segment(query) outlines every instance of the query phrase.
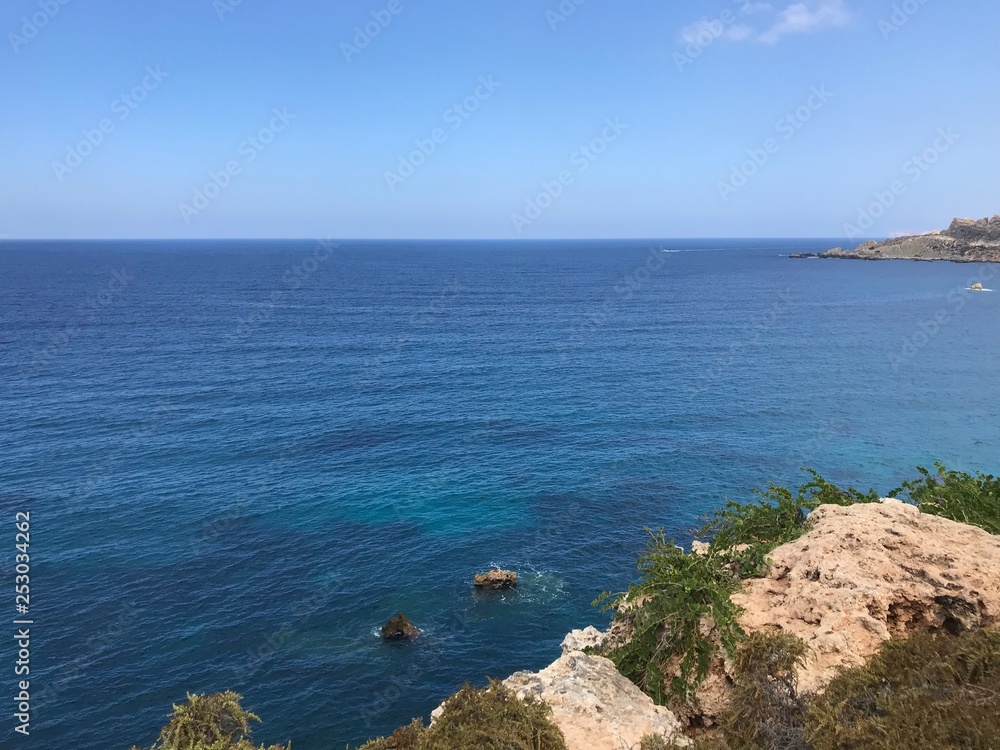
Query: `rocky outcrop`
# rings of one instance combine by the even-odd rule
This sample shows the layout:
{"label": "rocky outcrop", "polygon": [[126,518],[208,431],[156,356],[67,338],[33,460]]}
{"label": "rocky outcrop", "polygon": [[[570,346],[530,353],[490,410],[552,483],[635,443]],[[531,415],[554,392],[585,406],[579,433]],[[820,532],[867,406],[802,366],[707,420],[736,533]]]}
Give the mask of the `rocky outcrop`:
{"label": "rocky outcrop", "polygon": [[383,639],[392,641],[411,640],[419,636],[420,632],[409,620],[402,612],[398,613],[382,626],[381,633]]}
{"label": "rocky outcrop", "polygon": [[969,263],[1000,262],[1000,214],[990,219],[975,220],[956,218],[947,230],[921,235],[893,238],[883,242],[870,241],[862,244],[853,250],[845,250],[838,247],[820,254],[820,258],[834,258],[872,260],[904,259],[929,261],[940,260]]}
{"label": "rocky outcrop", "polygon": [[484,573],[475,575],[474,580],[474,587],[482,589],[489,589],[496,590],[517,588],[517,572],[498,569],[494,569]]}
{"label": "rocky outcrop", "polygon": [[799,539],[774,550],[768,577],[748,580],[743,591],[732,598],[744,611],[740,621],[747,631],[785,630],[803,639],[810,648],[806,663],[799,673],[799,687],[806,693],[824,688],[839,667],[861,664],[888,638],[905,637],[917,631],[957,633],[984,628],[1000,628],[1000,538],[977,528],[920,512],[916,507],[894,500],[849,507],[822,506],[809,515],[810,530]]}
{"label": "rocky outcrop", "polygon": [[657,735],[679,747],[689,746],[690,742],[683,736],[681,724],[668,709],[655,705],[651,699],[618,672],[611,661],[605,658],[571,651],[540,672],[517,672],[504,682],[521,697],[532,694],[552,708],[552,719],[562,732],[569,750],[626,750],[638,748],[643,736]]}
{"label": "rocky outcrop", "polygon": [[561,645],[563,653],[570,653],[576,651],[583,651],[588,648],[599,649],[603,646],[606,640],[606,634],[593,626],[589,626],[582,630],[573,630],[565,637]]}

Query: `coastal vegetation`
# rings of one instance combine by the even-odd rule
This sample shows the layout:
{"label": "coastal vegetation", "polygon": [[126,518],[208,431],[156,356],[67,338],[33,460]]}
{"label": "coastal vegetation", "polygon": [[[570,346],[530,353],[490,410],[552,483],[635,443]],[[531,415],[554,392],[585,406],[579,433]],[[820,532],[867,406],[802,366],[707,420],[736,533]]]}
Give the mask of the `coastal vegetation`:
{"label": "coastal vegetation", "polygon": [[[186,702],[173,707],[173,712],[167,724],[161,731],[157,740],[148,750],[290,750],[290,746],[273,745],[269,747],[262,745],[258,748],[251,740],[253,722],[260,722],[260,718],[242,707],[242,696],[231,691],[207,695],[203,694],[188,694]],[[132,750],[146,750],[135,745]]]}
{"label": "coastal vegetation", "polygon": [[[807,468],[810,479],[796,491],[770,484],[766,490],[755,491],[756,499],[749,502],[730,501],[708,518],[696,535],[712,541],[709,547],[686,552],[661,531],[651,532],[647,552],[638,560],[639,580],[621,594],[604,593],[595,603],[615,613],[614,617],[630,635],[605,652],[620,671],[660,704],[688,700],[709,671],[720,649],[731,657],[746,636],[738,621],[739,609],[730,598],[740,587],[742,580],[763,575],[770,551],[800,537],[808,530],[807,515],[821,505],[849,505],[878,502],[881,495],[875,490],[861,491],[853,487],[841,488]],[[920,480],[908,481],[889,494],[906,500],[922,511],[1000,534],[1000,480],[992,476],[951,471],[938,462],[935,473],[919,466]]]}
{"label": "coastal vegetation", "polygon": [[[900,750],[923,747],[983,749],[1000,747],[1000,633],[957,619],[930,633],[916,627],[869,649],[851,668],[840,668],[820,690],[800,691],[799,673],[810,653],[806,642],[772,623],[773,630],[747,633],[740,624],[742,611],[733,598],[768,574],[772,552],[776,559],[796,544],[825,513],[876,512],[863,518],[886,517],[890,536],[893,522],[912,524],[921,512],[1000,534],[1000,480],[991,475],[953,471],[938,463],[886,494],[908,505],[873,506],[882,496],[878,491],[839,487],[809,469],[807,480],[797,491],[771,484],[748,502],[729,501],[703,523],[690,552],[676,545],[662,530],[651,532],[646,552],[639,558],[639,579],[623,593],[602,595],[599,604],[615,613],[604,644],[587,649],[609,658],[618,670],[657,703],[682,713],[697,700],[700,686],[725,661],[727,687],[724,708],[707,724],[690,723],[696,750]],[[484,688],[467,685],[441,705],[429,727],[419,719],[383,738],[371,740],[357,750],[567,750],[567,740],[546,702],[493,680]],[[251,740],[251,724],[260,720],[240,706],[241,696],[228,692],[211,695],[189,695],[187,702],[178,706],[150,750],[289,750],[279,745],[258,748]],[[639,742],[640,750],[660,750],[673,746],[662,736],[649,734]],[[854,540],[843,526],[835,528],[832,544],[840,545],[839,532]],[[797,544],[816,547],[818,542],[810,536]],[[812,512],[829,505],[842,507],[820,511],[810,522]],[[914,543],[923,549],[925,536]]]}
{"label": "coastal vegetation", "polygon": [[425,728],[419,719],[393,733],[390,737],[373,740],[362,746],[359,750],[567,750],[561,731],[552,723],[548,706],[529,695],[520,699],[500,682],[493,681],[485,688],[477,688],[467,685],[447,700],[432,725]]}

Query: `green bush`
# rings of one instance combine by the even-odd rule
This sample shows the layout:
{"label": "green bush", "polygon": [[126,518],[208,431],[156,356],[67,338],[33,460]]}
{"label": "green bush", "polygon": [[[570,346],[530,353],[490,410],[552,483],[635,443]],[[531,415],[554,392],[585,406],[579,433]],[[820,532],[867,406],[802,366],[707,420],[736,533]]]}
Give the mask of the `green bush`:
{"label": "green bush", "polygon": [[[207,695],[201,694],[188,694],[186,703],[173,706],[173,712],[167,725],[161,731],[158,739],[149,750],[258,750],[251,740],[251,722],[260,722],[259,717],[241,707],[242,696],[231,691]],[[288,750],[284,746],[274,745],[269,750]],[[266,750],[262,744],[260,750]],[[137,747],[132,750],[143,750]]]}
{"label": "green bush", "polygon": [[[727,650],[733,648],[743,633],[737,621],[738,609],[729,596],[739,588],[739,577],[729,567],[731,557],[713,548],[707,555],[687,554],[660,532],[651,534],[647,552],[639,559],[640,581],[620,595],[603,594],[599,601],[606,609],[615,609],[618,617],[627,617],[631,627],[631,636],[628,642],[606,654],[621,672],[661,705],[666,704],[669,693],[679,698],[687,697],[708,672],[720,641]],[[664,664],[674,658],[679,658],[679,671],[666,690]]]}
{"label": "green bush", "polygon": [[935,462],[936,474],[923,467],[918,467],[921,479],[906,482],[891,493],[895,497],[906,497],[924,512],[982,528],[994,535],[1000,535],[1000,479],[977,472],[975,476],[962,472],[948,471],[943,464]]}
{"label": "green bush", "polygon": [[424,728],[419,720],[395,732],[390,737],[369,741],[358,750],[567,750],[562,733],[551,721],[551,711],[545,704],[530,696],[522,700],[499,682],[493,681],[486,689],[478,689],[468,685],[447,700],[442,713],[430,727]]}
{"label": "green bush", "polygon": [[[876,502],[880,499],[875,489],[864,493],[852,487],[842,489],[824,479],[812,469],[804,469],[813,477],[794,494],[790,489],[770,484],[765,491],[755,490],[754,494],[760,498],[757,502],[745,503],[730,501],[720,510],[715,512],[698,532],[701,537],[713,539],[713,545],[723,548],[735,548],[741,545],[748,545],[766,553],[781,545],[799,538],[805,531],[807,514],[823,504],[847,505]],[[751,576],[756,573],[747,571]]]}
{"label": "green bush", "polygon": [[863,666],[843,671],[808,707],[806,736],[817,750],[910,750],[917,748],[976,750],[997,750],[1000,746],[1000,633],[979,631],[958,636],[917,635],[907,640],[886,642],[878,653]]}
{"label": "green bush", "polygon": [[[765,574],[768,554],[776,547],[804,534],[807,513],[823,504],[846,505],[879,500],[875,490],[863,493],[853,488],[842,490],[808,469],[811,479],[796,492],[771,484],[753,503],[730,502],[710,517],[698,534],[713,541],[708,554],[687,554],[661,531],[652,534],[646,552],[639,561],[640,580],[622,594],[602,594],[596,604],[616,611],[615,618],[627,620],[632,634],[630,640],[607,653],[619,670],[661,705],[671,698],[687,700],[707,674],[720,647],[731,654],[744,635],[738,621],[739,610],[729,597],[740,588],[740,580]],[[678,661],[677,674],[665,685],[665,667]]]}
{"label": "green bush", "polygon": [[802,640],[788,633],[752,633],[735,653],[733,669],[734,685],[730,698],[729,707],[720,722],[725,744],[731,750],[808,750],[809,746],[804,740],[805,705],[797,690],[796,670],[804,658],[807,647]]}

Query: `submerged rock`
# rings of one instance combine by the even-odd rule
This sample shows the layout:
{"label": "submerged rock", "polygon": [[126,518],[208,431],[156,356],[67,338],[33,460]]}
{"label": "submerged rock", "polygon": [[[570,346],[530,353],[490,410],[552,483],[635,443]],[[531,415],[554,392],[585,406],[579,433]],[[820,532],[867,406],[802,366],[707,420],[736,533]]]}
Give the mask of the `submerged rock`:
{"label": "submerged rock", "polygon": [[552,720],[563,733],[568,750],[621,750],[625,748],[638,748],[643,736],[656,735],[678,746],[687,746],[691,743],[683,736],[681,724],[670,710],[657,705],[637,687],[618,672],[609,659],[571,651],[540,672],[518,672],[503,682],[521,698],[531,694],[547,704],[552,710]]}
{"label": "submerged rock", "polygon": [[419,629],[414,626],[404,614],[400,611],[381,627],[381,634],[383,639],[392,641],[409,640],[416,638],[420,633]]}
{"label": "submerged rock", "polygon": [[511,589],[517,587],[517,572],[494,569],[484,573],[475,575],[474,584],[476,588],[497,590],[502,589]]}

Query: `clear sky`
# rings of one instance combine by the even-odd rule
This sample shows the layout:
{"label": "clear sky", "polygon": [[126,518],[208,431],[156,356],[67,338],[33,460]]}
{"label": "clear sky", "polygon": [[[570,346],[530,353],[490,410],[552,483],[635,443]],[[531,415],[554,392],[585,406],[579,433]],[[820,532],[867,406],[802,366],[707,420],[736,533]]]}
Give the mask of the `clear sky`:
{"label": "clear sky", "polygon": [[874,236],[942,228],[956,215],[980,217],[1000,212],[999,4],[994,0],[824,0],[789,2],[625,0],[168,0],[6,0],[0,13],[0,178],[0,234],[11,238],[224,237],[460,238],[844,236],[847,224]]}

